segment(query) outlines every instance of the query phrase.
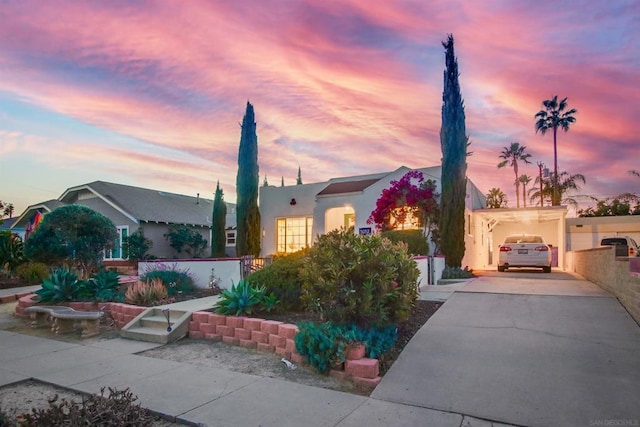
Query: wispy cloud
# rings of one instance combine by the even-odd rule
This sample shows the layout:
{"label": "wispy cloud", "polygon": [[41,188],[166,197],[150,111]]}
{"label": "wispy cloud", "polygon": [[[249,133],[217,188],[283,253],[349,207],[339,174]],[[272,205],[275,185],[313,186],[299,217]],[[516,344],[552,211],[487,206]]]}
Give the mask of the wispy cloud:
{"label": "wispy cloud", "polygon": [[[441,158],[439,139],[443,60],[442,41],[449,32],[455,35],[468,128],[474,154],[469,160],[469,176],[484,190],[498,186],[512,193],[511,176],[495,169],[501,148],[516,140],[527,147],[535,160],[552,164],[551,136],[535,135],[533,115],[541,108],[541,101],[557,94],[579,110],[576,123],[568,133],[559,135],[560,168],[587,175],[586,193],[603,194],[637,190],[637,183],[624,174],[636,164],[640,92],[633,90],[640,65],[640,12],[634,0],[609,3],[590,2],[588,7],[557,7],[556,2],[377,1],[223,2],[193,1],[176,4],[161,1],[59,2],[17,1],[5,1],[0,12],[0,103],[3,99],[51,113],[48,126],[46,113],[38,117],[38,126],[29,126],[29,108],[0,115],[0,162],[28,157],[44,162],[69,162],[77,169],[70,179],[100,179],[100,173],[136,184],[192,193],[192,186],[213,187],[220,178],[228,199],[234,199],[239,126],[247,99],[256,106],[261,176],[294,178],[299,164],[307,183],[339,176],[437,164]],[[94,129],[71,136],[54,118],[61,116]],[[523,171],[532,176],[538,171],[533,164]]]}

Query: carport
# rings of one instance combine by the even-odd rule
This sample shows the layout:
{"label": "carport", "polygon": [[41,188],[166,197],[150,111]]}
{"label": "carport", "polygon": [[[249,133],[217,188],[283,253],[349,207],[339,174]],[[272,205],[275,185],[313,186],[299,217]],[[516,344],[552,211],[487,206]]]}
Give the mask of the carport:
{"label": "carport", "polygon": [[473,234],[475,241],[481,243],[475,245],[476,251],[473,268],[478,269],[492,269],[497,267],[497,261],[498,247],[509,234],[540,234],[546,242],[554,247],[554,256],[558,267],[565,269],[566,235],[566,218],[567,210],[566,206],[550,206],[548,207],[513,208],[479,209],[473,211]]}

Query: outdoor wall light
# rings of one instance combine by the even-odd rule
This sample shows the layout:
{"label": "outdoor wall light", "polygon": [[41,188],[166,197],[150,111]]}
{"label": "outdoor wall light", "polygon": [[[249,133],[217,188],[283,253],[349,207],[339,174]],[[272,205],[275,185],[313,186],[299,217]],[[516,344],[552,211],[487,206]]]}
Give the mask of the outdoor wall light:
{"label": "outdoor wall light", "polygon": [[290,202],[291,207],[292,206],[296,205],[296,203],[297,203],[295,198],[292,198]]}

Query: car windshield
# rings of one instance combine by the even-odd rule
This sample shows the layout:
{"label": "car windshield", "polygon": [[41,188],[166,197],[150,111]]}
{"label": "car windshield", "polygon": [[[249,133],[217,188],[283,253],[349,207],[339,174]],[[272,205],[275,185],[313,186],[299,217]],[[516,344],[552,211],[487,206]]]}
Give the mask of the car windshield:
{"label": "car windshield", "polygon": [[531,235],[519,235],[515,236],[510,236],[506,238],[505,243],[543,243],[543,240],[541,236]]}

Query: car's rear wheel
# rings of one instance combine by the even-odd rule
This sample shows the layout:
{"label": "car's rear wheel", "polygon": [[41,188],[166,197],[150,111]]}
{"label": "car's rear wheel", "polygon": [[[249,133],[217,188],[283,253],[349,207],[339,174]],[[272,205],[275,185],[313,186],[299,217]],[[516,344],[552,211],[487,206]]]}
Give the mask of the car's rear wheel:
{"label": "car's rear wheel", "polygon": [[546,273],[551,273],[551,267],[543,267],[543,272]]}
{"label": "car's rear wheel", "polygon": [[507,269],[506,268],[505,266],[498,266],[497,270],[499,271],[497,272],[503,272]]}

